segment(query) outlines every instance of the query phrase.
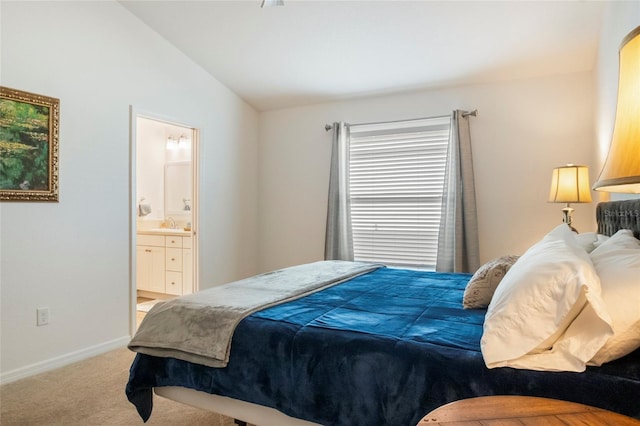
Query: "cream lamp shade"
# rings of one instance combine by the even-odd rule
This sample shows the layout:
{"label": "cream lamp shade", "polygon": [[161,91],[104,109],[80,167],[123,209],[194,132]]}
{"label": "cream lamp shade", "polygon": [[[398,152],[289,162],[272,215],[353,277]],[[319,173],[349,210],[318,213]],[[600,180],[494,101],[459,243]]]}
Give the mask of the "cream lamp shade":
{"label": "cream lamp shade", "polygon": [[563,211],[563,222],[568,224],[571,228],[572,220],[572,213],[574,209],[570,207],[570,203],[588,203],[592,201],[590,190],[589,177],[588,166],[568,164],[569,165],[553,168],[551,185],[548,202],[559,203],[567,203]]}
{"label": "cream lamp shade", "polygon": [[624,38],[619,53],[619,64],[620,62],[616,115],[612,140],[605,164],[593,189],[600,191],[627,193],[640,193],[640,27],[637,27]]}

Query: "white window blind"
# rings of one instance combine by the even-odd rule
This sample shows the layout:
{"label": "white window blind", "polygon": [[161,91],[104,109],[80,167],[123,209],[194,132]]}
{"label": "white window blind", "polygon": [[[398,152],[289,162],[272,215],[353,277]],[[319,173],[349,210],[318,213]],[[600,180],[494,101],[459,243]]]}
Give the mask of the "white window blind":
{"label": "white window blind", "polygon": [[389,265],[405,266],[435,269],[438,238],[450,125],[450,117],[436,118],[351,126],[349,178],[354,250],[354,260],[383,262]]}

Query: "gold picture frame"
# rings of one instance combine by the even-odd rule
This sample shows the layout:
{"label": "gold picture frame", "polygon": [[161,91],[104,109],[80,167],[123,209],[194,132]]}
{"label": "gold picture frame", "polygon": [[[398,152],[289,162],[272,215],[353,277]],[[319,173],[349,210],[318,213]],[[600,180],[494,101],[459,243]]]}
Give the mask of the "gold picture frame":
{"label": "gold picture frame", "polygon": [[59,202],[58,178],[59,174],[59,99],[0,86],[0,201],[32,201]]}

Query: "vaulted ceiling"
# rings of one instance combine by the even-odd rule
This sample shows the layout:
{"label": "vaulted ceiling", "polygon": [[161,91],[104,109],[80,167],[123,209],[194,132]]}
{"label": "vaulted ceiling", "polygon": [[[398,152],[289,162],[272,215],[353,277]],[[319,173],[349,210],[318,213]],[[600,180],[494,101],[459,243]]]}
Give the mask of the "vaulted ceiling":
{"label": "vaulted ceiling", "polygon": [[585,1],[331,1],[285,0],[285,5],[260,8],[261,0],[215,1],[175,1],[119,1],[122,5],[255,108],[261,111],[349,98],[439,87],[472,84],[592,70],[595,64],[605,2]]}

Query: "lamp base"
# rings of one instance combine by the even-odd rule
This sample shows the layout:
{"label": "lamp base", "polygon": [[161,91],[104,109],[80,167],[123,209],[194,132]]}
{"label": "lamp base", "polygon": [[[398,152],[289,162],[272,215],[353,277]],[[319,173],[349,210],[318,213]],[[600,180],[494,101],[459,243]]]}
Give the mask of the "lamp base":
{"label": "lamp base", "polygon": [[573,207],[572,209],[568,203],[566,207],[562,209],[563,217],[563,222],[567,224],[573,232],[579,233],[578,232],[572,225],[572,214],[574,210]]}

